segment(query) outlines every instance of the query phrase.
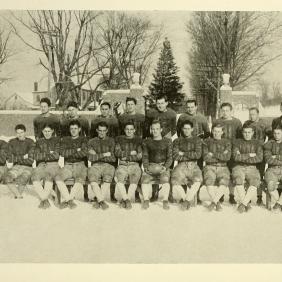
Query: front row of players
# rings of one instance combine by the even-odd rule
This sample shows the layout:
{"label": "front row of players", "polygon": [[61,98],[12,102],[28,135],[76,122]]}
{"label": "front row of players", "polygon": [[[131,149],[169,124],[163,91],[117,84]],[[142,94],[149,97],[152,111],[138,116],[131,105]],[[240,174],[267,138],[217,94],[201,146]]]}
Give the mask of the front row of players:
{"label": "front row of players", "polygon": [[[282,197],[278,195],[277,184],[282,178],[282,128],[275,128],[273,134],[275,139],[268,142],[263,146],[261,142],[252,138],[254,131],[251,124],[244,124],[242,133],[243,138],[234,140],[232,145],[229,139],[222,138],[223,128],[221,124],[216,124],[212,130],[212,137],[205,140],[192,136],[193,123],[186,121],[182,123],[182,136],[178,138],[172,143],[170,139],[162,138],[162,124],[158,121],[153,121],[151,127],[152,137],[142,141],[140,137],[135,136],[134,124],[128,121],[124,129],[125,134],[114,139],[107,136],[108,126],[104,121],[99,123],[97,129],[98,137],[89,140],[79,135],[81,128],[80,123],[75,120],[69,123],[71,136],[60,139],[53,136],[53,125],[45,125],[42,132],[44,136],[35,143],[25,136],[25,125],[16,125],[16,137],[7,143],[0,141],[0,175],[16,198],[22,198],[22,192],[31,177],[34,188],[40,199],[39,208],[50,208],[49,196],[53,193],[53,183],[55,182],[62,196],[61,208],[76,208],[74,197],[78,190],[82,189],[87,177],[95,196],[93,207],[107,209],[107,203],[111,198],[111,183],[115,180],[115,197],[122,207],[130,209],[131,203],[135,201],[135,193],[141,178],[141,188],[139,192],[143,208],[147,209],[154,192],[153,183],[161,185],[156,194],[163,200],[163,209],[169,209],[169,203],[168,199],[171,191],[174,200],[178,202],[183,210],[189,209],[202,183],[206,186],[211,202],[207,209],[220,211],[222,209],[220,200],[228,186],[234,185],[238,196],[238,211],[242,212],[250,210],[250,202],[256,193],[261,181],[260,174],[257,167],[263,160],[263,156],[268,166],[265,175],[265,181],[273,202],[273,209],[282,209]],[[74,178],[74,184],[70,192],[66,186],[65,180]],[[201,158],[205,161],[205,166],[202,173],[196,162]],[[230,173],[227,164],[230,159],[235,163]],[[35,159],[37,167],[33,169],[32,165]],[[64,164],[58,165],[61,163],[60,156],[64,158]],[[171,172],[173,162],[177,163]],[[143,165],[143,173],[140,166]]]}

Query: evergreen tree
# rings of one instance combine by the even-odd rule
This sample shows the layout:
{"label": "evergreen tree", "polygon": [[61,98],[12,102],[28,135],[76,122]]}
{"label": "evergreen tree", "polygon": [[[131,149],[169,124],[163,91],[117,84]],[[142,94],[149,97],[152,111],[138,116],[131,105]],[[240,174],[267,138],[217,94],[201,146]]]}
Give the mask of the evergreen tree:
{"label": "evergreen tree", "polygon": [[178,103],[182,101],[184,97],[184,94],[180,92],[184,84],[179,82],[180,78],[177,76],[178,68],[175,63],[171,47],[169,40],[166,37],[163,43],[163,47],[161,51],[157,67],[153,76],[154,79],[149,88],[150,93],[150,97],[152,100],[156,98],[156,96],[161,95],[166,95],[168,98],[169,104],[172,105],[175,103]]}

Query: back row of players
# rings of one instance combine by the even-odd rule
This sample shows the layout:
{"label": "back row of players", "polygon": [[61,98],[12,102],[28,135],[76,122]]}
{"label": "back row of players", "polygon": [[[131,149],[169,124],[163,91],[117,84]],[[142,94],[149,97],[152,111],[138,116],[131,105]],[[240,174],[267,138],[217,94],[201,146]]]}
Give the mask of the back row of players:
{"label": "back row of players", "polygon": [[[161,185],[157,195],[163,199],[163,209],[169,209],[168,198],[171,190],[174,199],[179,202],[182,209],[188,210],[203,181],[211,199],[210,210],[221,210],[221,201],[225,188],[229,186],[230,195],[229,202],[236,205],[234,197],[234,186],[229,184],[231,174],[238,196],[238,212],[244,212],[250,208],[250,200],[258,190],[258,204],[262,203],[260,184],[263,175],[272,198],[274,208],[282,209],[282,199],[277,192],[277,183],[282,177],[282,152],[281,147],[282,135],[281,118],[273,119],[272,128],[268,129],[259,117],[258,108],[250,108],[250,119],[242,126],[241,122],[232,116],[232,106],[227,103],[221,104],[221,118],[214,122],[211,135],[206,118],[197,112],[196,100],[187,100],[187,113],[183,113],[176,124],[176,113],[167,107],[168,103],[166,97],[162,96],[156,99],[157,109],[149,111],[146,117],[136,113],[136,99],[128,98],[126,102],[126,113],[120,116],[118,120],[110,114],[110,103],[101,103],[101,115],[94,119],[89,127],[88,121],[79,115],[77,104],[71,102],[68,106],[68,117],[60,121],[57,116],[49,113],[50,101],[46,98],[41,99],[41,108],[42,114],[35,118],[34,125],[36,144],[25,136],[26,128],[23,124],[16,125],[16,137],[7,144],[1,140],[1,175],[16,198],[21,198],[23,189],[31,177],[34,187],[40,198],[40,208],[51,207],[48,199],[55,181],[61,193],[63,200],[61,207],[75,208],[74,195],[84,185],[87,176],[95,196],[94,207],[104,209],[108,207],[106,201],[110,199],[110,185],[114,177],[116,182],[115,197],[124,208],[131,208],[131,202],[135,200],[137,185],[141,178],[141,188],[142,208],[147,209],[153,192],[152,183],[157,180]],[[75,184],[69,193],[64,180],[74,177]],[[58,162],[60,156],[64,157],[64,165],[60,168]],[[179,137],[172,143],[171,138],[177,131]],[[31,168],[34,161],[38,164],[36,168]],[[269,165],[264,176],[265,163]],[[171,172],[174,160],[177,164]],[[126,183],[130,183],[128,189],[124,188]],[[41,180],[46,180],[43,189]],[[139,164],[143,164],[143,173]],[[87,159],[90,164],[87,169]],[[268,137],[269,141],[263,145]],[[245,180],[248,185],[245,189]]]}

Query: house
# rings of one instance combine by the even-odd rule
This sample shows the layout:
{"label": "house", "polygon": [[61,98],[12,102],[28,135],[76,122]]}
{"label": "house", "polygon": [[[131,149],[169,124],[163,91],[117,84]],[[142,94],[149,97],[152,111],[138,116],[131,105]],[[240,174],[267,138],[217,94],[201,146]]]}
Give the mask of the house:
{"label": "house", "polygon": [[3,101],[2,105],[2,109],[5,110],[32,110],[37,108],[35,106],[34,108],[33,102],[32,93],[21,93],[17,92],[11,95]]}
{"label": "house", "polygon": [[[45,90],[39,90],[37,82],[34,82],[34,89],[32,93],[33,95],[33,104],[36,106],[40,106],[40,101],[41,99],[46,97],[50,99],[51,103],[51,107],[55,108],[58,103],[58,99],[57,95],[56,88],[55,86],[52,86],[49,93]],[[97,90],[96,92],[95,90],[95,95],[92,95],[93,91],[92,89],[88,88],[86,87],[88,86],[83,86],[83,87],[80,91],[80,100],[78,101],[80,106],[84,106],[86,102],[87,102],[90,98],[92,102],[92,97],[95,97],[96,101],[100,101],[99,100],[102,94],[102,91]]]}

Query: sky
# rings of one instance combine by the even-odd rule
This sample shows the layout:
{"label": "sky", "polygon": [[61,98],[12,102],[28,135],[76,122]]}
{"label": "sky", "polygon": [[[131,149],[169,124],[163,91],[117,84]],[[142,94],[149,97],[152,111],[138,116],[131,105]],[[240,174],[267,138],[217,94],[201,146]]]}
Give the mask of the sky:
{"label": "sky", "polygon": [[[13,35],[11,47],[14,49],[15,55],[1,68],[0,77],[13,77],[9,82],[8,80],[6,87],[7,91],[24,93],[22,94],[25,95],[33,90],[33,84],[35,81],[39,82],[39,90],[43,90],[47,89],[47,71],[43,67],[38,64],[40,53],[31,49],[23,43],[20,39]],[[189,19],[191,15],[191,12],[185,11],[139,11],[138,13],[150,18],[153,24],[159,25],[163,25],[163,36],[161,39],[162,42],[167,36],[170,41],[176,64],[179,68],[179,76],[184,84],[183,91],[185,93],[189,92],[189,84],[187,76],[186,67],[188,60],[187,52],[188,52],[190,46],[188,36],[185,30],[185,24]],[[19,26],[22,37],[23,36],[27,39],[30,44],[36,42],[33,36],[23,28]],[[0,15],[6,19],[12,20],[11,19],[10,11],[0,11]],[[159,52],[157,52],[154,58],[153,69],[155,68],[159,55]],[[7,28],[9,26],[2,20],[2,21]],[[16,12],[17,14],[23,12]]]}

